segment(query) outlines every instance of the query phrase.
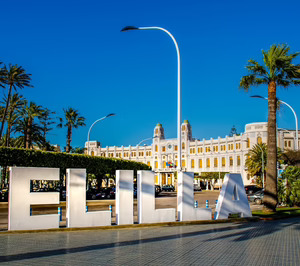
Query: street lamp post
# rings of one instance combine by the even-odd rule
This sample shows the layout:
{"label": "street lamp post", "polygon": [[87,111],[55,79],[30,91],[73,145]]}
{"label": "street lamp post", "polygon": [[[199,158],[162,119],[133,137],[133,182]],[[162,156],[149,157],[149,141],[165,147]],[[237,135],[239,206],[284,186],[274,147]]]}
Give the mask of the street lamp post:
{"label": "street lamp post", "polygon": [[88,143],[87,154],[89,155],[90,138],[90,134],[91,130],[95,124],[109,117],[114,116],[116,115],[114,113],[110,113],[112,114],[109,114],[95,121],[90,127],[88,133],[87,139]]}
{"label": "street lamp post", "polygon": [[181,129],[182,114],[181,99],[181,69],[180,56],[180,52],[177,41],[171,33],[165,29],[160,27],[142,27],[126,26],[128,27],[124,27],[121,31],[122,32],[133,30],[159,30],[163,31],[169,35],[173,41],[175,45],[177,53],[178,71],[178,78],[177,82],[178,86],[178,105],[177,124],[177,128],[178,148],[178,168],[177,166],[178,171],[181,171],[182,161],[181,155],[182,153],[182,149],[181,142],[182,144]]}
{"label": "street lamp post", "polygon": [[[285,102],[281,100],[277,100],[281,103],[284,104],[289,107],[292,111],[294,115],[295,119],[296,129],[296,137],[295,146],[295,150],[298,151],[298,119],[296,114],[294,110],[290,105]],[[268,100],[268,98],[257,95],[253,95],[255,96],[249,96],[253,98],[258,98]]]}

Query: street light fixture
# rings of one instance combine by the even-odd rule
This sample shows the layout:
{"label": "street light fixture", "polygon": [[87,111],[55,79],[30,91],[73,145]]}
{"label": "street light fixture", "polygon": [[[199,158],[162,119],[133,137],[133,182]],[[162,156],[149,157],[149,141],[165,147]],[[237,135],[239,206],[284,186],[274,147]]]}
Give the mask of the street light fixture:
{"label": "street light fixture", "polygon": [[165,29],[160,27],[143,27],[127,26],[122,29],[121,32],[124,32],[132,30],[159,30],[163,31],[169,35],[173,41],[175,45],[177,53],[178,71],[178,78],[177,82],[178,86],[178,101],[177,128],[178,148],[178,165],[177,170],[181,172],[182,160],[181,156],[182,152],[182,148],[181,143],[182,145],[181,128],[182,115],[181,98],[181,69],[180,56],[180,52],[177,41],[171,33]]}
{"label": "street light fixture", "polygon": [[[295,150],[298,151],[298,119],[296,114],[294,110],[290,105],[285,102],[281,100],[277,100],[281,103],[284,104],[289,107],[292,111],[294,115],[295,119],[296,129],[296,137],[295,146]],[[252,98],[258,98],[266,100],[268,100],[268,98],[257,95],[253,95],[255,96],[249,96]]]}
{"label": "street light fixture", "polygon": [[90,138],[90,134],[91,130],[96,123],[98,123],[98,122],[103,120],[109,117],[114,116],[117,114],[111,113],[97,120],[91,125],[89,129],[87,138],[88,144],[87,154],[89,155]]}
{"label": "street light fixture", "polygon": [[137,145],[137,146],[141,146],[139,145],[144,142],[158,137],[159,136],[154,136],[154,137],[143,139],[145,140],[140,141]]}

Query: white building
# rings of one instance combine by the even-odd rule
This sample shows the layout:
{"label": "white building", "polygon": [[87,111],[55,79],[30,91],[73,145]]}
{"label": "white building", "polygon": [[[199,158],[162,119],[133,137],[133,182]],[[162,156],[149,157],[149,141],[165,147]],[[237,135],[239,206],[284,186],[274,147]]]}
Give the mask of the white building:
{"label": "white building", "polygon": [[[186,119],[182,125],[182,165],[183,171],[194,172],[198,177],[204,172],[222,172],[239,173],[243,176],[244,184],[250,184],[253,178],[250,177],[245,170],[245,165],[246,155],[253,145],[260,143],[267,143],[267,122],[246,124],[245,128],[245,132],[231,137],[227,136],[224,138],[219,137],[216,139],[211,138],[199,140],[192,137],[192,127]],[[113,158],[119,158],[127,160],[131,160],[144,163],[151,166],[156,175],[155,183],[160,185],[177,183],[174,174],[178,160],[178,154],[177,139],[165,139],[164,130],[160,123],[154,129],[154,136],[152,145],[120,147],[101,147],[100,142],[94,141],[90,141],[89,150],[89,154],[93,156],[99,156]],[[295,131],[278,129],[278,139],[277,137],[278,146],[283,150],[294,149],[295,143]],[[88,142],[84,145],[87,149]]]}

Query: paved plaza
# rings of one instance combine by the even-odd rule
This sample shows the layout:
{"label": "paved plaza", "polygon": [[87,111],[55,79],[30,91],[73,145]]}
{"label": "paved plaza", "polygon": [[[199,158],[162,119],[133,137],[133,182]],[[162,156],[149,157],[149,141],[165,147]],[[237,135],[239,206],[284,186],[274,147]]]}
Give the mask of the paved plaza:
{"label": "paved plaza", "polygon": [[8,234],[4,232],[0,233],[0,265],[7,265],[300,265],[300,222],[299,217],[276,221],[263,221],[247,223],[233,223],[202,225],[174,226],[170,227],[165,226],[157,227],[103,230],[47,232],[41,233]]}

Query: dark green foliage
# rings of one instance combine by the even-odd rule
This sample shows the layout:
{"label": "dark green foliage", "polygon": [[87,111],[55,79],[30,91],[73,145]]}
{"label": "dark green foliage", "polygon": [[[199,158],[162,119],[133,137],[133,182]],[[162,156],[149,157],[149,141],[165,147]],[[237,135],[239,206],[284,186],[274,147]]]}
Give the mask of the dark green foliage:
{"label": "dark green foliage", "polygon": [[60,168],[61,176],[64,175],[67,168],[85,168],[88,174],[93,174],[97,177],[102,177],[107,174],[111,176],[115,176],[115,170],[134,170],[135,172],[138,170],[151,170],[151,168],[145,164],[142,163],[129,161],[120,159],[97,157],[84,155],[53,152],[38,151],[34,150],[11,148],[0,147],[0,166],[39,167]]}
{"label": "dark green foliage", "polygon": [[227,172],[201,172],[201,178],[204,179],[208,179],[212,180],[212,179],[216,180],[220,178],[220,179],[224,179],[225,174],[229,173]]}

